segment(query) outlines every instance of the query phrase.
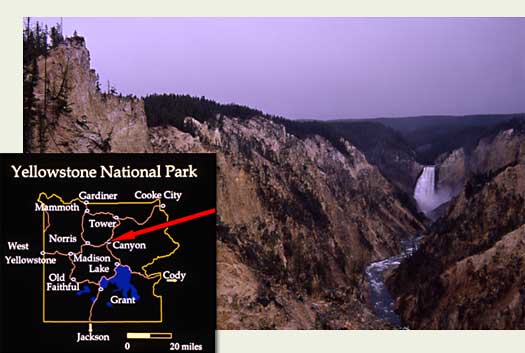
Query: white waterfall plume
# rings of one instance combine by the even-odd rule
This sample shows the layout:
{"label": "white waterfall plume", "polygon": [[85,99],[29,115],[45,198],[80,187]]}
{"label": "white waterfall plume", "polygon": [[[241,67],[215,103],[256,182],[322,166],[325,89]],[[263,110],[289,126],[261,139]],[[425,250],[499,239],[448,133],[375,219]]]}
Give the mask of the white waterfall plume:
{"label": "white waterfall plume", "polygon": [[418,179],[416,185],[414,193],[414,197],[417,203],[420,210],[424,213],[428,215],[431,211],[437,208],[437,207],[450,199],[450,195],[444,195],[441,193],[436,192],[435,177],[435,166],[425,166],[422,173]]}

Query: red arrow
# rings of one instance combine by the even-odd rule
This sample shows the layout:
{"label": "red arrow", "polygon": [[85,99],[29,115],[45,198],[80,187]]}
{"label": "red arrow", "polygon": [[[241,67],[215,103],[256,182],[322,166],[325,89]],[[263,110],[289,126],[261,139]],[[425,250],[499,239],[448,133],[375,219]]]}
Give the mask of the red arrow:
{"label": "red arrow", "polygon": [[152,226],[135,231],[131,230],[111,240],[112,242],[116,241],[131,240],[140,235],[152,232],[161,229],[166,228],[178,224],[186,222],[209,215],[213,214],[216,212],[215,208],[199,212],[183,217],[169,221],[153,226]]}

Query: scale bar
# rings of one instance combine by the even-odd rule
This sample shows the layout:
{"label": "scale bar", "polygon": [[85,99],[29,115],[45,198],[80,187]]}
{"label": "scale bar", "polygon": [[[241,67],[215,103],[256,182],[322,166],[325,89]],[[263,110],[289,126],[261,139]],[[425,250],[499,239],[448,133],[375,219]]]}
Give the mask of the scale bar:
{"label": "scale bar", "polygon": [[154,333],[150,332],[128,332],[127,335],[127,339],[172,339],[172,333],[170,332],[158,332]]}

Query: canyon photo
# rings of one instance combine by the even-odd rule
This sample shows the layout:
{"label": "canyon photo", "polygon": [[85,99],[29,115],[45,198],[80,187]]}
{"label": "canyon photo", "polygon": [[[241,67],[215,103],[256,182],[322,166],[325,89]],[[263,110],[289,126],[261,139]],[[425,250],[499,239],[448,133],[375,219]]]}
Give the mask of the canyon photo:
{"label": "canyon photo", "polygon": [[[525,21],[521,19],[318,19],[208,19],[193,19],[114,19],[122,27],[121,42],[103,31],[113,20],[66,19],[24,18],[24,153],[216,153],[217,165],[217,329],[525,329],[525,84]],[[183,45],[170,44],[170,38],[186,36],[197,26],[202,31],[186,54]],[[144,28],[144,40],[135,39],[132,28]],[[158,46],[170,47],[174,51],[155,56]],[[351,34],[363,36],[348,50]],[[244,42],[239,39],[244,27],[252,36]],[[258,65],[238,65],[238,59],[256,61]],[[102,80],[95,61],[107,69]],[[307,39],[295,35],[302,30],[312,36]],[[213,92],[228,92],[229,96],[217,98]],[[417,69],[429,74],[420,81]],[[162,79],[177,71],[177,79]],[[415,72],[400,72],[403,65]],[[510,33],[518,38],[503,41]]]}

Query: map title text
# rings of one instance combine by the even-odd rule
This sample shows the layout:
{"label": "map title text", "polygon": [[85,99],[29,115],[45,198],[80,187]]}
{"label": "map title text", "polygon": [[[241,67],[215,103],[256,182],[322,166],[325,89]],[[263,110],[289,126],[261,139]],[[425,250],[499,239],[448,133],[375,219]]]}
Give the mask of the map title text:
{"label": "map title text", "polygon": [[157,165],[153,168],[133,168],[130,166],[100,165],[98,169],[94,168],[73,168],[69,167],[63,168],[41,168],[37,165],[27,165],[29,166],[17,165],[11,165],[14,178],[71,178],[75,179],[80,178],[198,178],[198,170],[190,164],[182,168],[171,164],[161,165]]}

